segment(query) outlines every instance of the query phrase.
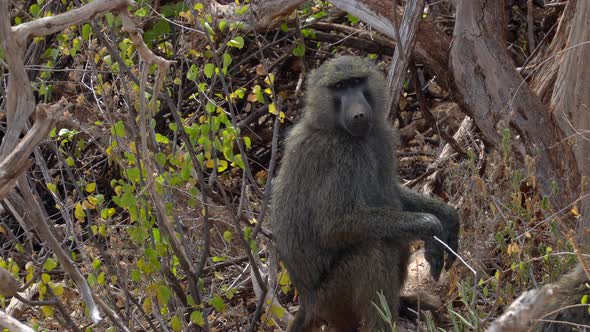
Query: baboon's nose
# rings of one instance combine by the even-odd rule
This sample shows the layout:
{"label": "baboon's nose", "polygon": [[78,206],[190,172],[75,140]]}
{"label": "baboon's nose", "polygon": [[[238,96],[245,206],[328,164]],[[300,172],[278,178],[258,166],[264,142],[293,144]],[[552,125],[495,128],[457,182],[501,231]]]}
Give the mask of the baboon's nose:
{"label": "baboon's nose", "polygon": [[355,120],[364,120],[365,116],[366,115],[362,112],[360,112],[356,114],[353,116],[354,121]]}

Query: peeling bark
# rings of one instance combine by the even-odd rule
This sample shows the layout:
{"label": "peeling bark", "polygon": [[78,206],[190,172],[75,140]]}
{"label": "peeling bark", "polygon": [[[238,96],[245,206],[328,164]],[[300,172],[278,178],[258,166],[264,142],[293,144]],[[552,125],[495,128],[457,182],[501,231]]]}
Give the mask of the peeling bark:
{"label": "peeling bark", "polygon": [[553,110],[553,114],[558,126],[571,141],[578,168],[587,183],[580,194],[585,197],[580,201],[578,206],[582,216],[578,231],[579,239],[584,244],[590,244],[590,192],[588,184],[588,177],[590,177],[590,28],[590,1],[578,1],[574,11],[574,15],[567,43],[561,54],[561,59],[551,101],[551,106]]}
{"label": "peeling bark", "polygon": [[463,0],[458,2],[453,42],[450,54],[450,66],[453,77],[454,91],[458,102],[462,109],[470,115],[490,143],[498,147],[502,145],[502,132],[508,128],[512,134],[511,142],[516,147],[515,156],[523,162],[527,155],[536,158],[536,175],[542,185],[545,194],[549,194],[552,189],[551,183],[555,179],[561,191],[557,203],[563,206],[577,197],[580,178],[576,161],[572,149],[564,140],[566,136],[563,131],[555,122],[547,108],[522,79],[515,69],[505,47],[505,36],[504,1]]}
{"label": "peeling bark", "polygon": [[560,51],[564,49],[567,43],[571,28],[572,20],[575,13],[576,0],[570,0],[566,5],[559,20],[556,32],[549,46],[540,50],[530,63],[530,66],[534,68],[534,72],[530,76],[530,87],[541,99],[544,103],[549,104],[553,88],[557,77],[557,73],[560,67],[562,55]]}

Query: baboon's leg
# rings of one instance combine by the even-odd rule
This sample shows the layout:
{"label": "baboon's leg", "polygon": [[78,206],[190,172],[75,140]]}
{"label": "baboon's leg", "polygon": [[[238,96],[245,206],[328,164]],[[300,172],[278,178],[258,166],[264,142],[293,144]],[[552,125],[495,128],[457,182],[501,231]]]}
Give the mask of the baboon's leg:
{"label": "baboon's leg", "polygon": [[[393,265],[382,265],[374,269],[370,282],[366,288],[368,298],[366,303],[360,306],[364,311],[365,320],[361,332],[391,331],[391,328],[385,320],[381,316],[373,303],[382,308],[377,292],[381,292],[384,296],[392,316],[393,321],[398,320],[398,314],[400,309],[399,305],[399,295],[401,287],[399,277],[401,274],[400,267],[397,263]],[[385,261],[392,261],[390,257]]]}
{"label": "baboon's leg", "polygon": [[302,303],[299,308],[293,320],[288,328],[288,332],[314,332],[313,325],[313,319],[311,319],[312,314],[307,310],[309,310],[306,305]]}
{"label": "baboon's leg", "polygon": [[383,320],[372,303],[380,304],[377,292],[382,291],[393,315],[396,320],[399,307],[400,274],[399,263],[400,259],[398,250],[387,247],[381,242],[356,247],[353,251],[343,255],[334,264],[332,272],[326,276],[326,280],[316,293],[317,305],[315,306],[318,318],[326,322],[330,331],[346,332],[359,331],[376,331],[380,329],[387,329],[388,325]]}

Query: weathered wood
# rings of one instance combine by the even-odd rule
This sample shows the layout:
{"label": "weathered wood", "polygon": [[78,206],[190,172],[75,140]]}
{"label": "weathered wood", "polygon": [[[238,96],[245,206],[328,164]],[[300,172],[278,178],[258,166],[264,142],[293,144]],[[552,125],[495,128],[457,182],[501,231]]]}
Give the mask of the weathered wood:
{"label": "weathered wood", "polygon": [[[573,148],[578,168],[582,176],[590,178],[590,28],[590,1],[578,1],[576,7],[568,40],[563,51],[551,101],[551,106],[553,110],[553,114],[558,126],[573,144]],[[585,244],[590,245],[590,186],[587,182],[581,193],[582,198],[578,205],[582,216],[578,231],[579,239]]]}
{"label": "weathered wood", "polygon": [[559,204],[569,203],[574,199],[580,180],[578,169],[572,150],[564,141],[565,135],[552,119],[550,113],[516,71],[506,50],[505,39],[504,1],[464,0],[458,2],[453,43],[450,54],[450,67],[454,81],[454,93],[461,108],[471,116],[490,144],[500,147],[502,139],[502,132],[507,128],[511,130],[511,142],[515,148],[514,155],[523,162],[528,154],[536,159],[536,174],[541,183],[546,194],[550,194],[552,180],[556,181],[562,193],[559,198]]}
{"label": "weathered wood", "polygon": [[1,311],[0,312],[0,328],[5,329],[9,331],[16,332],[32,332],[35,331],[31,328],[21,323],[17,320],[13,318]]}
{"label": "weathered wood", "polygon": [[396,47],[395,51],[392,58],[392,62],[387,77],[387,81],[390,92],[389,100],[390,112],[390,117],[395,119],[400,97],[410,61],[411,55],[414,48],[418,28],[424,8],[425,0],[417,0],[409,3],[405,9],[402,21],[399,30],[399,37],[401,40],[397,42],[400,47]]}
{"label": "weathered wood", "polygon": [[553,89],[561,63],[562,54],[559,52],[564,49],[568,39],[570,32],[577,0],[568,1],[558,22],[555,34],[552,38],[548,47],[542,47],[538,53],[534,56],[530,62],[530,66],[535,69],[527,79],[530,79],[530,87],[541,99],[543,103],[549,104],[552,94]]}
{"label": "weathered wood", "polygon": [[550,300],[554,293],[554,288],[550,286],[546,286],[541,289],[535,290],[530,290],[523,293],[510,305],[502,315],[493,322],[486,331],[489,332],[521,332],[528,331],[535,324],[535,320],[540,316],[545,308],[545,306]]}
{"label": "weathered wood", "polygon": [[4,157],[0,162],[0,199],[5,198],[10,190],[14,187],[20,174],[27,170],[30,165],[30,161],[28,157],[42,140],[45,139],[63,112],[71,106],[64,98],[58,103],[50,106],[45,104],[41,104],[37,106],[36,117],[37,118],[32,127],[13,149],[13,150]]}

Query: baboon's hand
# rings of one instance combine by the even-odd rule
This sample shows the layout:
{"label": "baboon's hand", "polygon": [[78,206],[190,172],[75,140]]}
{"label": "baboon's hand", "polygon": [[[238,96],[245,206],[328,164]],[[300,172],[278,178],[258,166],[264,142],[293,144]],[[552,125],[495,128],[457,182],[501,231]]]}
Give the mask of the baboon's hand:
{"label": "baboon's hand", "polygon": [[[432,277],[437,281],[443,268],[443,263],[446,270],[450,269],[450,268],[457,257],[436,240],[433,238],[425,241],[425,258],[430,265]],[[458,216],[454,209],[450,208],[444,219],[442,221],[444,226],[444,230],[441,237],[438,238],[446,243],[453,251],[457,252],[458,245],[459,227],[460,226]],[[445,250],[447,253],[446,262],[444,257]]]}
{"label": "baboon's hand", "polygon": [[425,241],[425,260],[429,263],[430,267],[430,271],[432,276],[434,280],[438,280],[440,276],[442,270],[444,259],[444,250],[443,246],[434,239]]}

